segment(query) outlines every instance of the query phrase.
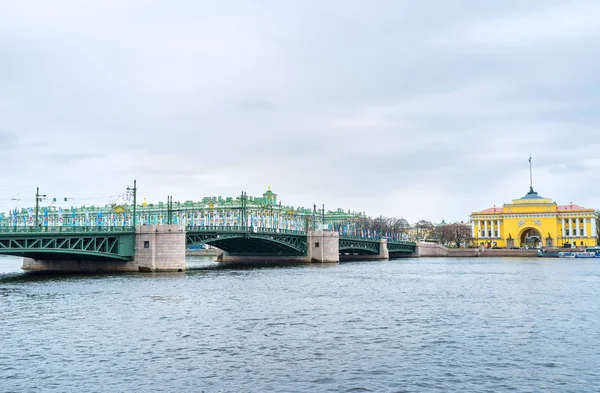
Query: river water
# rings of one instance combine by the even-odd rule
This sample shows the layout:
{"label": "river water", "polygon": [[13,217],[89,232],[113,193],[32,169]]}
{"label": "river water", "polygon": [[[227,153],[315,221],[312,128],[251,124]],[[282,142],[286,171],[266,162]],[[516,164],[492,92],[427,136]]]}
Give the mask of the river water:
{"label": "river water", "polygon": [[43,276],[21,273],[19,258],[0,257],[0,392],[379,392],[600,392],[600,261],[591,259],[507,259],[467,258],[408,259],[383,262],[347,262],[333,265],[237,266],[221,267],[207,259],[189,258],[187,273]]}

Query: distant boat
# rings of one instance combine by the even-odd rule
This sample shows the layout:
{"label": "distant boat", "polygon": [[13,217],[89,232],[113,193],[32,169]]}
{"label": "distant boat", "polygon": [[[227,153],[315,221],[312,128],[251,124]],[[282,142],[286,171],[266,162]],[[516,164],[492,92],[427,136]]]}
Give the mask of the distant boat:
{"label": "distant boat", "polygon": [[600,255],[595,252],[586,251],[584,252],[578,252],[574,253],[575,258],[600,258]]}
{"label": "distant boat", "polygon": [[543,257],[573,258],[600,258],[600,248],[595,247],[593,248],[589,248],[584,251],[575,251],[571,252],[569,251],[561,252],[557,251],[539,250],[538,252],[538,256]]}

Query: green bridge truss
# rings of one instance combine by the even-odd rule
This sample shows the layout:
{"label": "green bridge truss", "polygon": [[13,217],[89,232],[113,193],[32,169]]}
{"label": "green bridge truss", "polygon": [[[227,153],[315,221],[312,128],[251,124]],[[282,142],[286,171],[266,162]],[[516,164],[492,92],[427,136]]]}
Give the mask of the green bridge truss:
{"label": "green bridge truss", "polygon": [[30,228],[12,231],[4,229],[0,232],[0,254],[28,257],[37,259],[54,260],[109,260],[126,261],[133,260],[135,252],[135,234],[132,228],[103,228],[99,230],[88,227],[83,228],[73,227],[55,227],[50,230]]}
{"label": "green bridge truss", "polygon": [[187,227],[186,243],[187,247],[199,244],[208,244],[223,250],[232,255],[253,255],[276,256],[293,256],[306,255],[307,249],[307,237],[306,233],[302,231],[276,230],[265,228],[259,228],[255,229],[244,227],[212,227]]}
{"label": "green bridge truss", "polygon": [[396,253],[414,253],[416,250],[416,243],[412,242],[402,241],[388,241],[387,245],[389,254]]}
{"label": "green bridge truss", "polygon": [[[339,245],[339,252],[342,253],[364,255],[376,255],[380,253],[380,243],[379,239],[363,238],[348,236],[340,236]],[[392,241],[388,240],[387,245],[389,253],[403,253],[407,254],[415,251],[416,244],[412,242],[402,241]]]}
{"label": "green bridge truss", "polygon": [[358,238],[347,236],[340,236],[339,245],[339,252],[343,254],[346,253],[352,254],[367,255],[375,255],[379,254],[379,249],[380,243],[378,239]]}
{"label": "green bridge truss", "polygon": [[[99,260],[119,260],[124,261],[133,260],[135,253],[135,232],[133,227],[80,227],[67,226],[42,228],[28,227],[8,227],[0,228],[0,254],[51,260],[78,260],[82,259]],[[207,244],[217,247],[233,255],[295,256],[306,255],[308,246],[306,231],[278,230],[263,228],[233,227],[217,227],[213,226],[201,227],[186,227],[186,245]],[[339,242],[339,253],[367,255],[379,255],[379,239],[368,239],[355,237],[341,236]],[[388,241],[388,252],[393,253],[411,253],[415,251],[415,243],[402,241]]]}

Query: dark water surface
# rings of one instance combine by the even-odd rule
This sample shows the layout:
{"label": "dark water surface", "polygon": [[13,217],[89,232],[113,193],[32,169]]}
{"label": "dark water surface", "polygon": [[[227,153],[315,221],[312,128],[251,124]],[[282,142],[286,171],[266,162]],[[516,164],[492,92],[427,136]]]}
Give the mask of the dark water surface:
{"label": "dark water surface", "polygon": [[420,259],[349,263],[328,266],[312,265],[219,268],[208,260],[190,259],[187,273],[43,276],[20,273],[20,259],[1,257],[0,268],[0,392],[266,392],[431,392],[600,392],[600,261],[580,259]]}

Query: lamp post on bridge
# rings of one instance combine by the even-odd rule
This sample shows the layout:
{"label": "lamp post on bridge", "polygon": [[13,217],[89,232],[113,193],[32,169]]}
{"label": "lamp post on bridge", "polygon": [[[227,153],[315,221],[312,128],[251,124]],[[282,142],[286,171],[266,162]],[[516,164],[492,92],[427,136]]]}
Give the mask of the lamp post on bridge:
{"label": "lamp post on bridge", "polygon": [[46,196],[45,194],[41,195],[39,193],[39,187],[37,187],[36,190],[36,197],[35,216],[35,226],[37,229],[38,225],[38,220],[39,202],[40,202],[47,197]]}
{"label": "lamp post on bridge", "polygon": [[127,187],[127,191],[132,191],[133,197],[133,225],[135,231],[137,221],[136,218],[136,195],[137,191],[136,180],[134,180],[133,188]]}
{"label": "lamp post on bridge", "polygon": [[246,229],[248,227],[247,226],[246,205],[247,196],[245,191],[242,191],[241,196],[241,205],[240,224],[242,228]]}
{"label": "lamp post on bridge", "polygon": [[168,196],[167,199],[167,224],[169,225],[173,224],[173,201],[172,196]]}

